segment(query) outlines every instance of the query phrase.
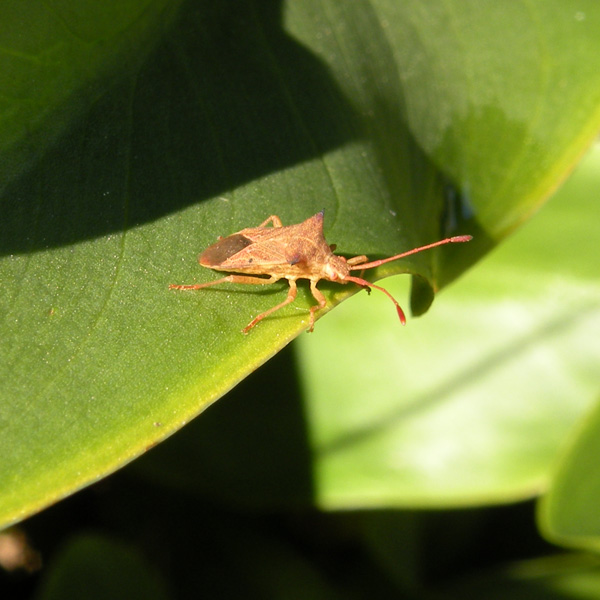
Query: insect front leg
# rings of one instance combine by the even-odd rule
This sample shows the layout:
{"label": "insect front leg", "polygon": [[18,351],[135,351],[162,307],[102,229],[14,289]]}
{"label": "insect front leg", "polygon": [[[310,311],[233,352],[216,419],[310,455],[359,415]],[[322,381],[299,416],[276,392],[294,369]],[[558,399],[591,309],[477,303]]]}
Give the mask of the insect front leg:
{"label": "insect front leg", "polygon": [[[359,255],[361,256],[357,256],[347,259],[347,264],[350,266],[354,266],[358,265],[359,266],[363,263],[367,263],[368,259],[366,255]],[[364,270],[362,270],[360,274],[361,279],[362,278],[364,274]]]}
{"label": "insect front leg", "polygon": [[359,265],[368,261],[368,259],[366,255],[361,255],[359,256],[352,257],[348,259],[347,260],[347,264],[351,266],[358,265]]}
{"label": "insect front leg", "polygon": [[285,300],[254,318],[242,331],[245,335],[251,329],[259,322],[266,317],[294,301],[296,297],[297,293],[297,288],[296,281],[292,279],[289,279],[289,291],[287,296]]}

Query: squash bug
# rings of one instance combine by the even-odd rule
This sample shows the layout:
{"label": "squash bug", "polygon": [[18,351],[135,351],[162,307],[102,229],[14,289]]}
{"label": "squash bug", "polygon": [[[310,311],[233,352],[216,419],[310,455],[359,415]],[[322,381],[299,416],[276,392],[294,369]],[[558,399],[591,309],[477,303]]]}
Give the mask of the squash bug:
{"label": "squash bug", "polygon": [[297,294],[297,279],[306,279],[310,281],[310,290],[317,304],[310,308],[308,332],[313,331],[315,322],[315,313],[326,306],[326,299],[317,286],[320,279],[345,284],[352,282],[368,290],[374,288],[386,294],[395,305],[401,323],[405,325],[406,319],[402,308],[387,290],[364,279],[351,275],[351,271],[364,271],[428,249],[449,243],[466,242],[473,238],[468,235],[451,237],[407,251],[391,257],[371,262],[363,255],[347,258],[333,253],[336,246],[327,244],[323,232],[324,210],[299,224],[284,226],[278,216],[272,215],[257,227],[243,229],[236,233],[221,238],[199,255],[198,261],[203,267],[233,273],[222,278],[202,284],[184,285],[170,284],[169,289],[186,290],[197,290],[224,283],[263,285],[274,283],[286,278],[290,286],[286,299],[254,318],[241,332],[245,334],[266,317],[294,301]]}

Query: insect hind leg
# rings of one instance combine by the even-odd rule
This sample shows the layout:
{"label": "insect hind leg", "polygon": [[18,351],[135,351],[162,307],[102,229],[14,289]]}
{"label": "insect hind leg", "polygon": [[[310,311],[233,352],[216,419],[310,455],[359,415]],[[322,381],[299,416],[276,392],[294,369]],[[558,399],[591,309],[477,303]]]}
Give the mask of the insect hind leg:
{"label": "insect hind leg", "polygon": [[295,300],[297,293],[297,286],[295,280],[288,280],[290,289],[286,298],[284,301],[276,305],[264,312],[260,314],[251,321],[242,331],[245,335],[258,323],[266,317],[287,305],[291,303]]}
{"label": "insect hind leg", "polygon": [[195,290],[204,288],[223,283],[250,284],[255,285],[264,285],[274,283],[280,279],[280,277],[272,276],[267,278],[251,276],[237,275],[228,275],[228,276],[215,280],[200,284],[185,285],[173,284],[169,285],[169,289],[184,290]]}

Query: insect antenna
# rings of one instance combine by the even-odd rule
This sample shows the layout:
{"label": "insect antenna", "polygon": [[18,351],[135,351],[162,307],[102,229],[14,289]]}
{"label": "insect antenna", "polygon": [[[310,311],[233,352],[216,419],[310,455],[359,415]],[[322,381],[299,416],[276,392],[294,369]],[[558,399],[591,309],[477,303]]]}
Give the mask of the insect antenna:
{"label": "insect antenna", "polygon": [[[450,243],[469,242],[473,237],[469,235],[455,236],[443,239],[433,243],[418,247],[400,254],[387,258],[365,263],[359,263],[350,267],[350,271],[363,270],[377,267],[383,264],[391,262],[419,252]],[[368,289],[373,288],[378,289],[388,296],[395,305],[400,320],[403,326],[406,322],[405,314],[398,303],[388,290],[358,277],[350,276],[346,276],[344,281],[351,281]]]}
{"label": "insect antenna", "polygon": [[450,243],[469,242],[473,237],[469,235],[463,235],[461,236],[455,236],[443,239],[433,243],[418,247],[394,256],[366,263],[358,264],[349,268],[351,270],[363,270],[377,267],[383,264],[387,263],[436,247]]}
{"label": "insect antenna", "polygon": [[389,291],[382,287],[374,284],[366,280],[357,277],[351,276],[346,276],[343,281],[350,281],[356,283],[361,286],[369,290],[372,288],[378,289],[390,298],[390,299],[394,304],[396,308],[398,315],[402,325],[406,325],[406,318],[404,313],[402,309],[399,304]]}

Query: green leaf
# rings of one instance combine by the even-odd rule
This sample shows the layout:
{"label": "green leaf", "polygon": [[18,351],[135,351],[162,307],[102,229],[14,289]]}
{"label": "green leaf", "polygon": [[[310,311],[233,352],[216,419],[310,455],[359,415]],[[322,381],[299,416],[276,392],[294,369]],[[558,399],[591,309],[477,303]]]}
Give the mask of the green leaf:
{"label": "green leaf", "polygon": [[[48,3],[35,1],[26,3],[10,1],[1,6],[0,35],[2,46],[0,61],[0,190],[4,190],[10,181],[25,173],[35,165],[61,136],[72,127],[109,88],[113,80],[137,69],[175,15],[181,2],[164,0],[127,0],[99,3],[89,0],[81,0],[75,3],[68,0],[58,0]],[[27,207],[35,201],[30,198],[21,198]]]}
{"label": "green leaf", "polygon": [[[246,337],[239,331],[250,319],[285,298],[285,283],[259,290],[231,286],[187,294],[168,291],[168,284],[208,281],[215,276],[197,266],[195,255],[215,239],[278,214],[285,224],[299,222],[325,207],[327,239],[345,254],[391,255],[457,231],[478,236],[468,246],[421,254],[381,270],[374,276],[407,271],[422,276],[412,301],[416,313],[426,311],[435,290],[452,279],[531,213],[566,175],[600,126],[600,79],[591,68],[600,46],[597,34],[600,8],[594,3],[516,2],[498,11],[480,3],[455,2],[424,8],[421,2],[371,2],[235,3],[185,3],[174,18],[178,4],[130,0],[101,15],[93,3],[52,3],[52,20],[46,4],[0,6],[3,57],[0,132],[2,176],[0,348],[3,358],[0,373],[0,523],[18,520],[121,466],[177,430],[304,330],[311,298],[304,286],[297,302],[263,322]],[[332,306],[357,290],[322,285]]]}
{"label": "green leaf", "polygon": [[584,555],[555,555],[532,560],[520,561],[501,569],[491,570],[478,577],[463,580],[453,585],[443,587],[444,598],[461,600],[465,598],[484,598],[492,600],[510,598],[514,600],[594,600],[600,595],[600,564],[596,558]]}
{"label": "green leaf", "polygon": [[548,494],[541,499],[538,512],[541,529],[549,539],[560,544],[600,551],[600,520],[598,516],[598,506],[600,499],[600,477],[597,466],[597,458],[600,454],[600,404],[598,404],[572,436],[570,445],[559,461],[559,465]]}
{"label": "green leaf", "polygon": [[85,597],[91,600],[101,600],[111,598],[122,598],[152,600],[162,600],[171,597],[167,594],[165,582],[158,577],[155,569],[138,552],[134,547],[104,536],[93,534],[83,534],[70,539],[53,562],[46,568],[44,580],[36,596],[36,600],[65,600]]}

